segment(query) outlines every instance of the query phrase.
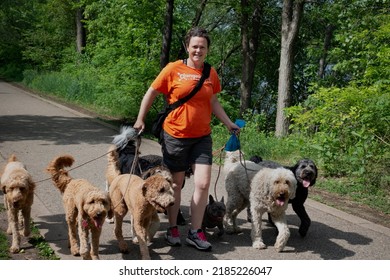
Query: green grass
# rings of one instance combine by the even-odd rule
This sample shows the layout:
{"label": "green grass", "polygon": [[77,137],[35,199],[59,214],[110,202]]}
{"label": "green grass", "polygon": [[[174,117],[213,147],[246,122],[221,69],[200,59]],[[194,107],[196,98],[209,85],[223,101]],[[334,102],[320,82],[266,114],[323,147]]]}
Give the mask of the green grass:
{"label": "green grass", "polygon": [[[4,232],[0,231],[0,260],[6,260],[10,259],[9,251],[8,249],[9,245],[8,244],[8,240],[6,235]],[[6,211],[3,204],[0,204],[0,212]]]}
{"label": "green grass", "polygon": [[39,231],[37,227],[32,223],[31,224],[31,237],[29,241],[29,243],[30,243],[39,250],[39,254],[42,259],[49,260],[58,260],[60,259],[57,255],[56,257],[54,250],[53,250],[42,236]]}
{"label": "green grass", "polygon": [[390,214],[390,193],[386,189],[376,188],[368,188],[367,185],[359,181],[359,179],[351,177],[347,177],[337,178],[328,177],[326,178],[322,178],[316,183],[317,187],[330,193],[334,193],[338,195],[346,197],[360,204],[366,205],[373,209],[377,210],[386,214]]}
{"label": "green grass", "polygon": [[10,259],[10,257],[8,251],[8,243],[7,236],[2,232],[0,232],[0,260],[6,260]]}

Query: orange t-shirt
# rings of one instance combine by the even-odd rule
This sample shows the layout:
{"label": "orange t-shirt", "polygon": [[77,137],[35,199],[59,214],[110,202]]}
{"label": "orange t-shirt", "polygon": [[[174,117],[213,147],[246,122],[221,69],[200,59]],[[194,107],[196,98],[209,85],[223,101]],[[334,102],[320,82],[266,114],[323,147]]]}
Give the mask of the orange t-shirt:
{"label": "orange t-shirt", "polygon": [[[167,117],[163,125],[163,129],[172,136],[178,138],[193,138],[205,136],[211,133],[211,127],[210,127],[212,111],[211,100],[212,95],[221,92],[221,86],[217,73],[213,67],[211,69],[209,78],[205,80],[199,91],[189,100],[171,112]],[[170,63],[163,69],[153,82],[151,87],[164,94],[169,105],[189,94],[200,79],[203,69],[195,69],[185,65],[181,59]]]}

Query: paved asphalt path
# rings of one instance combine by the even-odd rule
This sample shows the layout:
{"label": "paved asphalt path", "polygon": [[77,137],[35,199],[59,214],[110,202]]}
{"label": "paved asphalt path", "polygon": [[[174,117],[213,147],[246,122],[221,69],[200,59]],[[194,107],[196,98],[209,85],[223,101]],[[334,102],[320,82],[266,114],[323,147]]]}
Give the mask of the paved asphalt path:
{"label": "paved asphalt path", "polygon": [[[15,153],[19,159],[25,163],[37,184],[32,213],[32,218],[43,236],[61,259],[66,260],[81,259],[71,255],[67,246],[67,228],[60,193],[52,184],[45,169],[49,162],[55,157],[65,153],[73,155],[75,159],[74,166],[88,163],[70,172],[73,178],[85,178],[103,190],[105,182],[104,174],[107,161],[105,154],[114,135],[118,133],[116,129],[93,118],[32,94],[10,84],[0,81],[0,148],[1,166],[5,163],[10,154]],[[245,231],[239,235],[225,235],[220,238],[213,234],[212,230],[208,231],[208,239],[213,245],[212,252],[202,252],[184,245],[187,226],[180,226],[183,246],[172,248],[166,245],[164,239],[164,230],[167,226],[167,218],[161,213],[161,228],[150,247],[151,258],[155,260],[168,260],[172,259],[187,260],[321,260],[390,260],[390,229],[342,212],[309,199],[306,203],[307,210],[312,219],[312,225],[307,236],[302,239],[298,233],[299,221],[289,207],[287,216],[291,235],[284,252],[278,254],[273,247],[276,235],[275,229],[265,226],[263,233],[265,242],[269,247],[261,251],[251,248],[250,231],[250,224],[245,220],[245,210],[239,216],[239,222]],[[105,223],[100,242],[100,258],[104,260],[131,260],[140,258],[139,248],[131,242],[129,218],[127,218],[124,230],[125,237],[130,245],[130,253],[125,255],[119,252],[113,233],[113,225]],[[210,191],[214,195],[214,185],[216,181],[218,197],[227,196],[223,187],[223,174],[217,179],[218,167],[214,165]],[[185,217],[189,217],[189,202],[193,187],[191,178],[183,190],[182,207]],[[160,154],[160,146],[155,142],[143,139],[140,150],[142,154]]]}

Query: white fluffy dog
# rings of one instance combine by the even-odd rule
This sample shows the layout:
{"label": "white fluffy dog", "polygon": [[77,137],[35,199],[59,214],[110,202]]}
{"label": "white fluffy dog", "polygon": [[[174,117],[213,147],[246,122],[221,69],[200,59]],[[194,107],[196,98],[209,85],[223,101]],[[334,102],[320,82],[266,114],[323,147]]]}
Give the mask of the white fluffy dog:
{"label": "white fluffy dog", "polygon": [[279,168],[273,169],[267,168],[263,168],[253,177],[250,188],[251,188],[249,198],[252,217],[252,231],[251,235],[252,239],[252,246],[257,249],[263,249],[267,246],[263,243],[262,236],[262,217],[265,212],[270,213],[272,219],[278,230],[278,235],[274,247],[279,252],[283,250],[289,238],[290,234],[287,224],[285,214],[288,205],[289,199],[293,199],[295,195],[297,184],[294,174],[289,170],[285,168]]}
{"label": "white fluffy dog", "polygon": [[237,215],[244,209],[249,206],[250,186],[252,179],[255,175],[262,167],[254,162],[243,159],[243,155],[238,150],[232,152],[228,151],[226,153],[224,165],[225,183],[225,187],[227,192],[226,213],[224,221],[225,231],[229,234],[241,232],[241,229],[237,226],[236,221]]}

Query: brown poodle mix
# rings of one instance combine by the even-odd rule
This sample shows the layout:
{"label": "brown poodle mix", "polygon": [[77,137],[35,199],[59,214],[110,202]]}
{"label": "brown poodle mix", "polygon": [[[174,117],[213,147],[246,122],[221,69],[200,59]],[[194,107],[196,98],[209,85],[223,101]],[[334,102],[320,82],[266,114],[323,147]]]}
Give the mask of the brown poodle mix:
{"label": "brown poodle mix", "polygon": [[[108,194],[94,186],[85,179],[73,179],[64,168],[72,165],[74,161],[73,157],[69,155],[64,155],[56,158],[48,165],[47,170],[51,175],[54,185],[59,189],[62,194],[66,220],[68,227],[69,243],[71,252],[73,256],[81,255],[83,259],[99,259],[98,251],[99,249],[99,241],[104,221],[106,217],[112,217],[111,202]],[[89,251],[88,236],[90,232],[92,235],[91,247]],[[77,242],[77,230],[80,243],[80,249]]]}
{"label": "brown poodle mix", "polygon": [[137,175],[125,174],[120,175],[115,178],[110,185],[109,191],[112,202],[115,220],[115,235],[119,243],[119,248],[122,253],[128,253],[128,247],[126,242],[123,237],[122,228],[123,220],[128,211],[131,215],[131,224],[139,245],[142,259],[150,259],[150,254],[146,243],[153,237],[159,226],[159,220],[157,212],[162,212],[168,207],[174,205],[174,199],[171,174],[163,170],[160,171],[156,170],[153,175],[144,180]]}
{"label": "brown poodle mix", "polygon": [[15,155],[11,155],[6,166],[5,167],[1,177],[1,188],[4,194],[4,203],[7,210],[8,220],[7,234],[12,234],[12,244],[10,250],[11,253],[18,253],[20,250],[20,244],[21,238],[20,233],[27,237],[30,233],[30,223],[31,207],[33,203],[35,184],[33,181],[31,176],[26,169],[23,163],[18,161]]}

